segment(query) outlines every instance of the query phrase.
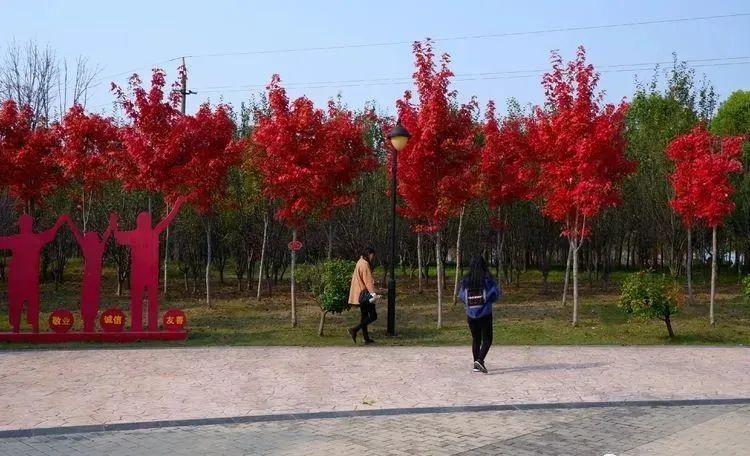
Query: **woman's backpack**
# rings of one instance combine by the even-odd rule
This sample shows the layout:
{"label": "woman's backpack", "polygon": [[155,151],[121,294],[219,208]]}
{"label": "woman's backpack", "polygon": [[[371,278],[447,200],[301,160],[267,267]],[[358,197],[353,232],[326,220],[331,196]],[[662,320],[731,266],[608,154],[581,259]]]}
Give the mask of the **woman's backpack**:
{"label": "woman's backpack", "polygon": [[492,304],[496,301],[499,296],[499,291],[494,281],[488,278],[484,280],[484,288],[465,287],[463,283],[459,296],[465,304],[465,310],[468,317],[474,319],[483,317],[492,313]]}

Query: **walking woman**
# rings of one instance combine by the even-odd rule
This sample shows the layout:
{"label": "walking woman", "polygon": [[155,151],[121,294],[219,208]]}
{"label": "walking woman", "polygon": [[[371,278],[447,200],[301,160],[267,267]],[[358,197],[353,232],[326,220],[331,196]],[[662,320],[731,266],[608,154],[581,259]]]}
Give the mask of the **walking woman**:
{"label": "walking woman", "polygon": [[485,358],[492,343],[493,331],[492,305],[501,297],[501,290],[494,280],[489,272],[484,258],[480,256],[475,256],[470,263],[470,269],[467,275],[462,278],[459,294],[459,298],[464,302],[469,327],[472,337],[472,348],[474,363],[472,371],[486,373]]}
{"label": "walking woman", "polygon": [[375,257],[375,252],[373,248],[367,247],[362,253],[355,266],[350,287],[349,304],[360,307],[361,315],[361,319],[359,324],[347,330],[347,334],[352,338],[355,344],[357,343],[357,334],[361,329],[365,344],[370,344],[375,341],[369,337],[368,330],[368,325],[374,322],[377,318],[375,306],[375,300],[379,297],[376,293],[372,271],[372,263]]}

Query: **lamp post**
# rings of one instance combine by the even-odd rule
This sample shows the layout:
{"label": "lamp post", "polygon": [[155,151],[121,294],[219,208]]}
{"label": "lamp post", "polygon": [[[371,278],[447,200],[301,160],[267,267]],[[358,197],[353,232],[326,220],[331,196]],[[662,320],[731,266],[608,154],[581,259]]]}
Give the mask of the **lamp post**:
{"label": "lamp post", "polygon": [[388,336],[395,336],[395,306],[396,294],[395,271],[396,249],[396,209],[397,187],[397,166],[398,152],[404,149],[411,135],[401,124],[399,120],[387,137],[394,149],[392,162],[391,211],[390,256],[390,266],[388,286],[387,329]]}

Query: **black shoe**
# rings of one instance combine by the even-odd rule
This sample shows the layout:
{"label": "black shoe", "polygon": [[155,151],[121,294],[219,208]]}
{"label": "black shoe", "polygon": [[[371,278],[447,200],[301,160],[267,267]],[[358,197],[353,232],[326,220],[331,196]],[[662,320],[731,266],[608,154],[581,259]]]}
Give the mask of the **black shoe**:
{"label": "black shoe", "polygon": [[365,344],[367,345],[374,344],[375,342],[375,340],[370,338],[369,339],[365,339]]}
{"label": "black shoe", "polygon": [[476,362],[475,363],[475,367],[478,365],[480,371],[483,373],[487,374],[488,372],[488,371],[485,366],[483,361],[478,361]]}
{"label": "black shoe", "polygon": [[472,371],[475,372],[481,372],[481,366],[478,361],[475,361],[473,365],[473,367]]}
{"label": "black shoe", "polygon": [[347,329],[347,333],[352,339],[355,344],[357,343],[357,332],[351,329]]}

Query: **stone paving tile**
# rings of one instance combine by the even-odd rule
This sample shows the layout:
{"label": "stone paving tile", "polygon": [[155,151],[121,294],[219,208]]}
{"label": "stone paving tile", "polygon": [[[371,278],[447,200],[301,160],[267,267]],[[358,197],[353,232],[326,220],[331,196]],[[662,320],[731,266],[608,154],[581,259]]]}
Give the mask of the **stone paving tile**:
{"label": "stone paving tile", "polygon": [[6,430],[81,425],[327,411],[467,405],[723,398],[750,397],[750,348],[739,347],[493,347],[488,360],[490,376],[471,373],[469,347],[356,347],[316,348],[278,347],[80,350],[72,351],[0,351],[0,430]]}
{"label": "stone paving tile", "polygon": [[600,456],[610,453],[620,456],[745,455],[750,447],[750,406],[724,405],[718,406],[660,407],[625,407],[532,411],[475,412],[283,421],[233,425],[182,427],[128,431],[0,439],[0,454],[24,456],[53,454],[61,456],[84,455],[128,456],[149,454],[200,455],[319,455],[330,456],[344,454],[395,456],[414,455],[484,455],[541,456],[551,455]]}

